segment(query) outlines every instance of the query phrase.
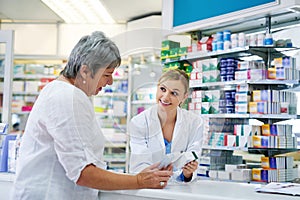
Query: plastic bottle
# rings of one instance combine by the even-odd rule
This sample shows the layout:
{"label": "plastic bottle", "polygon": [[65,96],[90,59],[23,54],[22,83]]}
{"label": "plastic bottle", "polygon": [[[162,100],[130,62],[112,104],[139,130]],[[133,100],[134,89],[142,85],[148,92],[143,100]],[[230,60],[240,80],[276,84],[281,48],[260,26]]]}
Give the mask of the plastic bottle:
{"label": "plastic bottle", "polygon": [[267,46],[273,46],[274,44],[273,40],[272,35],[271,33],[266,33],[266,35],[264,41],[264,45]]}

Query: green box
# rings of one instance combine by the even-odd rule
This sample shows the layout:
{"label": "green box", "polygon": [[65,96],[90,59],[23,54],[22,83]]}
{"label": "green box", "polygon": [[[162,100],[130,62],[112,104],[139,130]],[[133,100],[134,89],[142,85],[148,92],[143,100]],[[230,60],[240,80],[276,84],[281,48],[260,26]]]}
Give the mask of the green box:
{"label": "green box", "polygon": [[162,50],[161,53],[161,60],[163,60],[167,58],[169,58],[170,52],[169,50]]}
{"label": "green box", "polygon": [[169,50],[174,48],[178,48],[180,47],[180,43],[178,42],[177,42],[170,40],[165,40],[163,41],[162,42],[162,50]]}
{"label": "green box", "polygon": [[178,56],[185,56],[187,53],[187,47],[182,47],[178,49]]}

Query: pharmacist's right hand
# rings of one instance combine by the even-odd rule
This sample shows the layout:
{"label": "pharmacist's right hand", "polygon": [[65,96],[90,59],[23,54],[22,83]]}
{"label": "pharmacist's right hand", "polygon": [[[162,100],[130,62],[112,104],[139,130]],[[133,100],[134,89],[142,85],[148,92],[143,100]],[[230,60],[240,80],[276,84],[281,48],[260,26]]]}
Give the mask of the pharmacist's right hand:
{"label": "pharmacist's right hand", "polygon": [[173,173],[172,170],[160,170],[157,168],[159,164],[160,163],[156,163],[146,168],[138,174],[137,175],[137,179],[139,188],[158,188],[160,189],[166,187],[167,185],[168,180],[169,180]]}

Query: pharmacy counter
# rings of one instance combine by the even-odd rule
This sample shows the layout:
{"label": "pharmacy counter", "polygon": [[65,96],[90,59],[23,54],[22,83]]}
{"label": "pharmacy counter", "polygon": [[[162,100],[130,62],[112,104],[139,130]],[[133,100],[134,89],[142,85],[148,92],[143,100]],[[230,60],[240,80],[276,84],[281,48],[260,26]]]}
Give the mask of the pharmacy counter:
{"label": "pharmacy counter", "polygon": [[160,200],[165,199],[176,199],[197,200],[201,199],[206,200],[252,200],[270,200],[277,199],[284,200],[299,199],[299,195],[298,197],[286,195],[259,193],[255,192],[255,188],[260,187],[260,184],[237,183],[235,182],[213,181],[207,180],[198,180],[197,182],[185,184],[169,184],[166,188],[162,189],[151,189],[129,190],[107,191],[100,191],[99,196],[99,200],[112,200],[110,199],[119,200],[135,200],[158,199]]}

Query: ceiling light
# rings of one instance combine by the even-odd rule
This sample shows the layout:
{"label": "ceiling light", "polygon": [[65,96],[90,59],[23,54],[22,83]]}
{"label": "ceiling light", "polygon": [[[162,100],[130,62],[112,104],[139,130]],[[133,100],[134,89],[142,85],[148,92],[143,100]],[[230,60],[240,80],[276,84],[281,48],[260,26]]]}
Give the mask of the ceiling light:
{"label": "ceiling light", "polygon": [[115,22],[108,12],[99,0],[40,0],[46,5],[65,21],[67,23],[81,23],[96,24],[103,23],[110,24],[115,23]]}

